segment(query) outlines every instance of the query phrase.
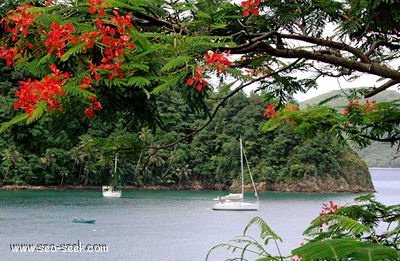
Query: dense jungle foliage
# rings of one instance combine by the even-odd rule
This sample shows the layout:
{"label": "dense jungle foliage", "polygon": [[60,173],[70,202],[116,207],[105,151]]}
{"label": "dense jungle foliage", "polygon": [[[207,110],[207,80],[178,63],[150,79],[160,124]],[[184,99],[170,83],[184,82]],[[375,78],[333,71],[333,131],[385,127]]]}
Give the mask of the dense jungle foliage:
{"label": "dense jungle foliage", "polygon": [[[79,117],[72,116],[67,119],[55,119],[45,118],[30,125],[18,124],[5,131],[1,137],[1,159],[0,184],[59,185],[100,185],[109,182],[114,169],[113,159],[118,156],[118,171],[124,185],[145,186],[158,185],[180,187],[190,186],[195,181],[205,188],[215,189],[216,184],[226,188],[237,178],[240,169],[239,138],[244,140],[246,153],[256,181],[279,182],[293,182],[307,173],[314,173],[318,175],[342,175],[351,164],[360,164],[360,175],[366,175],[364,166],[359,161],[358,157],[349,146],[336,142],[335,137],[321,136],[315,139],[303,140],[294,132],[287,129],[265,134],[259,130],[265,119],[263,111],[267,103],[261,94],[240,92],[225,103],[204,130],[188,139],[167,148],[161,148],[163,144],[173,142],[183,133],[190,132],[191,126],[201,126],[207,123],[206,119],[188,107],[178,92],[167,92],[157,103],[163,123],[160,128],[153,130],[143,125],[128,128],[123,124],[124,116],[122,112],[118,116],[105,121],[97,118],[83,120]],[[14,85],[15,71],[2,66],[1,86],[6,86],[1,89],[1,113],[2,121],[8,120],[16,113],[12,110]],[[210,107],[216,107],[222,94],[214,93],[208,101]]]}

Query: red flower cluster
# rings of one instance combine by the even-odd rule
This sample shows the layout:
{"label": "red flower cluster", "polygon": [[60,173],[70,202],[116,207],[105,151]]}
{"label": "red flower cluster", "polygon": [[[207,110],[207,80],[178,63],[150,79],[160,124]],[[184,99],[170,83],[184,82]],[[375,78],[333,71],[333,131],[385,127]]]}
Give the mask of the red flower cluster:
{"label": "red flower cluster", "polygon": [[92,103],[90,107],[85,110],[84,112],[87,116],[91,118],[92,117],[95,115],[94,111],[102,109],[102,106],[100,102],[98,102],[94,96],[91,96],[90,98]]}
{"label": "red flower cluster", "polygon": [[376,104],[376,100],[372,100],[371,102],[368,100],[365,101],[365,105],[361,105],[359,101],[357,100],[354,101],[351,101],[346,107],[343,112],[343,114],[349,114],[349,110],[350,111],[357,106],[357,108],[361,109],[364,113],[376,112],[375,111],[377,110],[372,106]]}
{"label": "red flower cluster", "polygon": [[276,108],[274,104],[269,104],[266,108],[263,113],[264,116],[269,119],[278,115],[280,114],[276,111]]}
{"label": "red flower cluster", "polygon": [[86,2],[90,3],[89,11],[91,14],[95,14],[97,10],[100,16],[105,16],[105,10],[103,8],[108,6],[109,5],[107,1],[105,0],[86,0]]}
{"label": "red flower cluster", "polygon": [[230,57],[230,52],[216,53],[212,52],[214,51],[209,50],[203,57],[205,58],[207,65],[205,66],[215,66],[218,73],[223,72],[221,73],[226,74],[226,67],[230,67],[232,64],[232,62],[228,60],[229,55]]}
{"label": "red flower cluster", "polygon": [[204,87],[208,85],[207,81],[203,79],[203,73],[204,69],[202,68],[197,68],[195,71],[195,75],[187,80],[187,84],[190,85],[196,84],[196,89],[197,91],[201,91],[203,88]]}
{"label": "red flower cluster", "polygon": [[28,79],[27,81],[20,81],[20,87],[18,91],[16,91],[16,95],[19,99],[14,105],[14,109],[23,108],[27,114],[31,114],[37,106],[40,101],[44,101],[48,106],[48,110],[60,109],[58,99],[59,96],[65,96],[65,93],[62,89],[62,87],[66,81],[71,76],[67,73],[64,73],[57,69],[57,68],[54,64],[49,67],[53,73],[44,77],[41,81]]}
{"label": "red flower cluster", "polygon": [[324,202],[323,207],[323,208],[321,212],[320,211],[320,216],[322,216],[326,214],[335,212],[336,211],[341,208],[342,208],[342,206],[338,206],[338,205],[333,203],[333,201],[329,201],[329,204],[325,204]]}
{"label": "red flower cluster", "polygon": [[196,90],[201,91],[208,83],[203,78],[203,74],[206,69],[214,69],[218,72],[216,73],[220,73],[222,72],[225,76],[226,72],[226,68],[231,66],[232,62],[228,60],[228,56],[230,55],[230,52],[216,53],[210,50],[205,54],[203,56],[205,60],[205,65],[202,67],[196,69],[195,71],[195,75],[187,80],[187,85],[192,85],[196,83]]}
{"label": "red flower cluster", "polygon": [[14,65],[14,61],[16,56],[19,52],[17,49],[13,48],[12,47],[7,49],[2,46],[0,46],[0,59],[2,59],[6,61],[6,65],[8,66],[12,66]]}
{"label": "red flower cluster", "polygon": [[[78,32],[72,24],[59,25],[55,22],[50,23],[51,29],[46,32],[42,29],[38,32],[46,36],[45,42],[48,54],[61,58],[67,52],[69,47],[83,43],[83,52],[90,48],[94,47],[97,42],[101,46],[103,58],[96,64],[89,59],[83,61],[87,67],[90,74],[82,78],[80,86],[85,89],[92,88],[92,82],[101,80],[104,75],[111,81],[116,77],[124,78],[124,72],[123,63],[125,60],[126,50],[133,50],[135,47],[127,30],[133,28],[131,14],[127,14],[123,16],[119,15],[117,9],[112,11],[114,17],[107,20],[98,19],[94,21],[95,31],[82,33],[78,36],[74,35]],[[14,65],[16,57],[24,58],[28,50],[33,50],[33,46],[27,41],[31,38],[26,37],[35,21],[36,15],[40,13],[26,9],[35,7],[31,5],[23,5],[14,10],[8,12],[6,17],[0,20],[0,25],[6,28],[5,32],[10,33],[8,47],[0,45],[0,59],[5,60],[8,66]],[[37,106],[37,103],[43,100],[47,103],[49,109],[59,108],[57,97],[65,94],[60,88],[70,76],[56,71],[52,67],[52,73],[40,81],[28,79],[26,82],[20,81],[21,87],[16,94],[19,99],[14,108],[24,108],[26,113],[32,113]],[[104,0],[85,0],[90,4],[89,13],[104,16],[105,12],[104,7],[110,5]],[[84,113],[91,117],[94,111],[101,109],[101,104],[91,98],[91,105]],[[49,6],[54,2],[50,0],[46,0],[45,4]]]}
{"label": "red flower cluster", "polygon": [[52,21],[51,26],[52,30],[47,33],[48,37],[45,42],[46,44],[50,49],[48,50],[48,54],[52,54],[56,51],[56,55],[59,59],[65,52],[65,48],[68,42],[70,42],[72,37],[73,33],[75,30],[74,26],[68,23],[64,25],[59,25]]}
{"label": "red flower cluster", "polygon": [[[323,216],[327,214],[336,212],[339,209],[343,207],[341,206],[337,206],[339,205],[335,204],[331,201],[329,201],[329,204],[323,204],[323,208],[320,213],[320,214],[318,215]],[[319,229],[319,232],[323,232],[324,231],[324,227],[329,227],[330,224],[328,220],[326,223],[321,225]]]}
{"label": "red flower cluster", "polygon": [[28,27],[32,25],[35,19],[38,12],[29,12],[26,10],[35,6],[30,4],[26,5],[22,5],[18,7],[14,10],[7,11],[7,16],[0,21],[0,24],[6,24],[5,32],[8,33],[12,32],[12,36],[11,40],[14,42],[18,41],[21,38],[17,36],[21,34],[25,37],[28,33]]}
{"label": "red flower cluster", "polygon": [[290,105],[288,105],[283,109],[286,111],[298,111],[299,110],[298,107],[296,107],[292,105],[288,104]]}
{"label": "red flower cluster", "polygon": [[241,6],[245,8],[243,12],[243,16],[247,17],[251,15],[252,14],[255,16],[259,15],[259,11],[257,8],[260,4],[260,0],[246,0],[241,2]]}
{"label": "red flower cluster", "polygon": [[[11,33],[10,40],[16,46],[5,48],[4,46],[0,46],[0,58],[6,61],[7,66],[13,66],[15,62],[15,58],[18,54],[22,53],[24,48],[33,49],[33,46],[26,41],[25,37],[28,33],[28,29],[33,23],[36,17],[39,12],[28,12],[27,9],[34,7],[32,5],[22,5],[15,10],[11,10],[7,12],[7,16],[0,20],[0,25],[5,27],[5,33]],[[22,39],[23,41],[17,42]]]}
{"label": "red flower cluster", "polygon": [[116,76],[120,78],[124,77],[121,64],[124,62],[125,48],[132,50],[136,47],[132,44],[130,35],[125,33],[127,28],[133,28],[131,21],[132,17],[130,13],[125,16],[120,16],[115,9],[112,13],[116,16],[110,20],[111,24],[116,26],[116,28],[105,24],[103,20],[99,19],[96,21],[96,25],[99,31],[82,35],[79,40],[73,40],[76,42],[81,40],[86,42],[85,48],[93,46],[94,42],[93,38],[97,38],[98,37],[101,43],[106,46],[103,53],[104,55],[99,66],[91,63],[88,66],[96,81],[102,79],[99,73],[99,69],[105,70],[109,72],[108,77],[109,80],[113,80]]}

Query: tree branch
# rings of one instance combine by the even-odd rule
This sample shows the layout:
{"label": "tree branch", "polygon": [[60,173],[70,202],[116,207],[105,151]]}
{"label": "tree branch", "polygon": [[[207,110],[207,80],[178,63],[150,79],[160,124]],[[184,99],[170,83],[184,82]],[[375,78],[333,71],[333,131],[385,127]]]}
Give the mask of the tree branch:
{"label": "tree branch", "polygon": [[354,55],[359,58],[362,62],[366,63],[370,63],[369,57],[359,50],[341,42],[338,42],[327,39],[319,38],[312,37],[304,35],[284,34],[279,34],[282,38],[294,40],[299,40],[319,46],[323,46],[336,49],[339,50],[343,50],[353,54]]}
{"label": "tree branch", "polygon": [[310,51],[299,49],[275,48],[269,44],[265,42],[256,42],[230,48],[232,54],[240,54],[250,52],[265,52],[270,55],[282,58],[288,58],[305,59],[314,60],[337,66],[346,68],[350,70],[354,70],[390,79],[397,81],[400,81],[400,72],[392,69],[384,65],[375,62],[367,63],[362,62],[330,54],[318,51]]}
{"label": "tree branch", "polygon": [[395,85],[400,83],[399,81],[389,80],[384,84],[378,87],[372,89],[368,94],[364,95],[366,97],[364,98],[369,98],[389,88]]}

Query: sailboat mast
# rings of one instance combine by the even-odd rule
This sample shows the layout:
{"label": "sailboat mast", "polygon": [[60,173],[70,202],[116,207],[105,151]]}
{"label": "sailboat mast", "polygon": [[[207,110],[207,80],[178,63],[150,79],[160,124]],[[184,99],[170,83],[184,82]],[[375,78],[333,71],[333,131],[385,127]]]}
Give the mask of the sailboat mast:
{"label": "sailboat mast", "polygon": [[242,139],[240,139],[240,147],[241,169],[241,184],[242,192],[241,190],[242,196],[243,199],[244,197],[244,173],[243,158],[243,154]]}
{"label": "sailboat mast", "polygon": [[114,175],[116,173],[117,169],[118,156],[116,154],[114,161]]}

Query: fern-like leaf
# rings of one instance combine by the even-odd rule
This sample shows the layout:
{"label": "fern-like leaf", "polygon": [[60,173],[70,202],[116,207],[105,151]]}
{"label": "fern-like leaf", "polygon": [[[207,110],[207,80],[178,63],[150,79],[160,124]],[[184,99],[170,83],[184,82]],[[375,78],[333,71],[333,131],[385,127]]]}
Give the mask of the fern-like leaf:
{"label": "fern-like leaf", "polygon": [[34,122],[40,119],[47,111],[47,104],[44,100],[40,101],[35,109],[30,115],[27,120],[28,125],[29,124]]}
{"label": "fern-like leaf", "polygon": [[317,229],[318,229],[324,224],[328,222],[332,223],[335,222],[335,226],[337,226],[341,228],[341,230],[350,232],[353,234],[358,234],[367,233],[371,231],[372,230],[368,227],[362,224],[351,218],[345,216],[334,214],[326,214],[324,215],[316,218],[312,221],[310,226],[305,230],[303,234],[306,235],[313,235]]}
{"label": "fern-like leaf", "polygon": [[301,261],[326,260],[340,260],[341,257],[346,257],[356,248],[359,243],[358,239],[350,238],[344,238],[342,239],[335,239],[322,241],[310,242],[300,247],[293,250],[292,253],[293,255],[297,255],[302,257]]}
{"label": "fern-like leaf", "polygon": [[11,119],[10,121],[2,123],[0,127],[0,133],[4,132],[5,130],[13,125],[14,125],[22,121],[24,121],[28,119],[28,114],[24,113],[19,115],[18,115]]}
{"label": "fern-like leaf", "polygon": [[276,234],[272,231],[272,230],[262,218],[258,217],[255,217],[251,219],[245,228],[243,234],[245,236],[247,231],[252,225],[256,224],[260,229],[260,238],[264,240],[265,240],[265,244],[267,244],[269,240],[270,239],[271,239],[282,242],[283,240]]}
{"label": "fern-like leaf", "polygon": [[399,260],[400,256],[400,252],[392,248],[386,246],[378,245],[380,244],[365,243],[361,243],[359,247],[351,253],[351,257],[356,260],[359,261],[370,261],[383,260],[388,261],[395,260]]}
{"label": "fern-like leaf", "polygon": [[138,87],[143,88],[147,86],[151,83],[150,80],[144,77],[140,76],[131,76],[133,77],[129,77],[128,81],[128,85],[130,86],[134,86]]}
{"label": "fern-like leaf", "polygon": [[156,87],[154,89],[151,93],[152,94],[156,94],[168,89],[168,88],[172,87],[176,87],[179,82],[179,77],[164,77],[163,79],[163,83],[162,83]]}
{"label": "fern-like leaf", "polygon": [[297,255],[302,257],[302,261],[323,260],[349,260],[366,261],[389,260],[398,260],[400,256],[400,252],[395,249],[377,244],[361,242],[353,238],[341,238],[339,239],[335,239],[322,241],[310,242],[300,247],[293,250],[291,254]]}
{"label": "fern-like leaf", "polygon": [[185,66],[189,61],[193,59],[192,57],[188,56],[178,56],[169,61],[161,68],[161,72],[167,72],[174,69]]}
{"label": "fern-like leaf", "polygon": [[64,62],[68,60],[70,57],[75,55],[81,52],[82,52],[83,49],[85,44],[84,42],[80,42],[80,43],[75,44],[71,47],[61,56],[60,60]]}

